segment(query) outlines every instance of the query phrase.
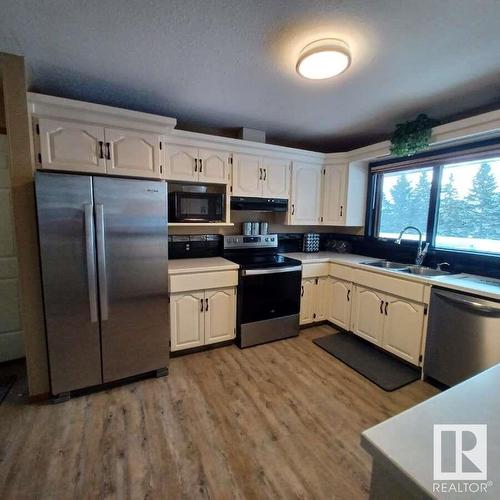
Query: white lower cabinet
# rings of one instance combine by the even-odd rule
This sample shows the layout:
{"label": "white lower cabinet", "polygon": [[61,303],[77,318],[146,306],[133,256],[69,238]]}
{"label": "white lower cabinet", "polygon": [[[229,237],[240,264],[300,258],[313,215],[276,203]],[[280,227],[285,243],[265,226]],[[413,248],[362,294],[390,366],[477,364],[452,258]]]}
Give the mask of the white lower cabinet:
{"label": "white lower cabinet", "polygon": [[384,321],[384,330],[382,340],[382,347],[396,355],[414,364],[418,364],[420,355],[423,331],[424,317],[424,305],[396,297],[387,296],[386,302],[387,306],[387,314]]}
{"label": "white lower cabinet", "polygon": [[413,364],[419,365],[423,330],[425,310],[425,305],[406,299],[394,296],[357,285],[355,287],[351,326],[352,332]]}
{"label": "white lower cabinet", "polygon": [[232,339],[235,337],[236,313],[235,288],[227,288],[225,289],[211,290],[205,292],[204,334],[205,344],[215,343]]}
{"label": "white lower cabinet", "polygon": [[234,287],[215,289],[202,291],[173,293],[170,296],[171,350],[176,351],[229,340],[235,338],[236,316],[236,292]]}
{"label": "white lower cabinet", "polygon": [[301,293],[300,322],[301,325],[312,323],[325,320],[327,318],[328,306],[326,298],[326,291],[327,277],[317,277],[315,278],[306,278],[302,279]]}
{"label": "white lower cabinet", "polygon": [[327,317],[326,319],[345,330],[349,330],[350,326],[352,291],[352,283],[333,277],[328,277],[326,281],[325,294],[324,294],[326,303]]}

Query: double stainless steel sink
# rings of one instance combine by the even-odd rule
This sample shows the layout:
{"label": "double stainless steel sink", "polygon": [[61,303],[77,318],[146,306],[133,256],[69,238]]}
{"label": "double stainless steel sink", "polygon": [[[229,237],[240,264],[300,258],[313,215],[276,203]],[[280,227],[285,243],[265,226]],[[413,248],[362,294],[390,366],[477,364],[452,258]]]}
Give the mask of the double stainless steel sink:
{"label": "double stainless steel sink", "polygon": [[379,260],[375,261],[369,261],[361,262],[361,264],[384,269],[391,270],[408,274],[420,276],[427,276],[431,277],[436,276],[441,276],[453,274],[453,273],[447,271],[435,269],[427,267],[414,265],[395,262],[387,260]]}

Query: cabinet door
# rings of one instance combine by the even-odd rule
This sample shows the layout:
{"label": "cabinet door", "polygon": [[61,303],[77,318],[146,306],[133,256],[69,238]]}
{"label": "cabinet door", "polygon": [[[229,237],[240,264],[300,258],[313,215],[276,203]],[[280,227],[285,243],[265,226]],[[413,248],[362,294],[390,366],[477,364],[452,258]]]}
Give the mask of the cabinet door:
{"label": "cabinet door", "polygon": [[351,303],[352,283],[337,279],[338,278],[329,277],[327,283],[326,293],[328,304],[328,315],[327,319],[344,330],[350,330]]}
{"label": "cabinet door", "polygon": [[159,135],[150,133],[144,133],[127,130],[110,128],[106,128],[105,132],[107,163],[107,174],[133,176],[151,178],[160,178],[160,154],[159,145],[160,139]]}
{"label": "cabinet door", "polygon": [[235,288],[228,288],[205,291],[205,312],[204,316],[205,332],[205,343],[210,344],[235,338],[236,315]]}
{"label": "cabinet door", "polygon": [[314,313],[313,309],[314,305],[314,300],[316,287],[314,278],[307,279],[303,279],[301,289],[300,317],[300,324],[306,324],[314,322]]}
{"label": "cabinet door", "polygon": [[328,307],[329,305],[327,289],[328,283],[328,277],[318,277],[315,282],[316,286],[314,304],[314,321],[322,321],[327,319],[328,313]]}
{"label": "cabinet door", "polygon": [[166,148],[166,179],[171,180],[198,181],[198,167],[197,162],[198,152],[198,148],[189,146],[167,145]]}
{"label": "cabinet door", "polygon": [[382,344],[382,338],[384,317],[383,310],[385,296],[373,290],[359,286],[355,286],[354,303],[352,327],[353,332],[363,338],[378,345]]}
{"label": "cabinet door", "polygon": [[106,161],[104,155],[104,128],[65,120],[58,120],[41,118],[38,123],[40,135],[40,148],[42,163],[42,168],[69,171],[96,173],[106,173]]}
{"label": "cabinet door", "polygon": [[203,292],[185,293],[171,294],[170,298],[171,332],[171,351],[180,350],[199,346],[204,344],[204,311],[205,297]]}
{"label": "cabinet door", "polygon": [[320,213],[321,175],[322,169],[315,165],[311,165],[294,163],[292,169],[292,193],[290,207],[290,216],[289,218],[290,224],[302,225],[315,224],[319,224]]}
{"label": "cabinet door", "polygon": [[208,149],[200,149],[198,158],[200,162],[198,167],[199,175],[199,182],[227,184],[229,180],[229,158],[230,154],[227,152]]}
{"label": "cabinet door", "polygon": [[386,296],[387,310],[387,314],[385,317],[382,344],[383,348],[404,359],[418,366],[421,347],[424,318],[424,306],[404,299],[390,296]]}
{"label": "cabinet door", "polygon": [[233,189],[232,196],[246,196],[261,197],[262,195],[263,170],[261,157],[250,155],[236,154],[233,158]]}
{"label": "cabinet door", "polygon": [[345,222],[345,203],[347,175],[347,164],[327,166],[324,171],[322,215],[322,223],[330,225],[343,225]]}
{"label": "cabinet door", "polygon": [[290,161],[278,159],[263,159],[263,197],[289,199],[290,175]]}

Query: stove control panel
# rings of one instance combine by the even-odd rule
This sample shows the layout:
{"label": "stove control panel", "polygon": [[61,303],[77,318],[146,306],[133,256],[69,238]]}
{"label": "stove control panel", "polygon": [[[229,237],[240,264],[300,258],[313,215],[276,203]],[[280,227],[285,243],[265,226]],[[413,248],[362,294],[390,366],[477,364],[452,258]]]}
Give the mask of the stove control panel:
{"label": "stove control panel", "polygon": [[247,248],[274,248],[278,246],[278,236],[275,234],[270,234],[266,235],[256,235],[252,236],[240,235],[234,235],[224,236],[224,249]]}

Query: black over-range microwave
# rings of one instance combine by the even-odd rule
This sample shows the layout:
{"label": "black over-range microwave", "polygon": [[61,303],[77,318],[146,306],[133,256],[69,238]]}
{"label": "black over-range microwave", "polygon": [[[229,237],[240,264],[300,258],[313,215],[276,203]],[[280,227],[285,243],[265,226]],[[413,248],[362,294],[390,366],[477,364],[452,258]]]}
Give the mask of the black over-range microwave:
{"label": "black over-range microwave", "polygon": [[221,193],[208,193],[175,191],[169,193],[169,221],[174,222],[222,222],[224,219],[224,199],[225,195]]}

